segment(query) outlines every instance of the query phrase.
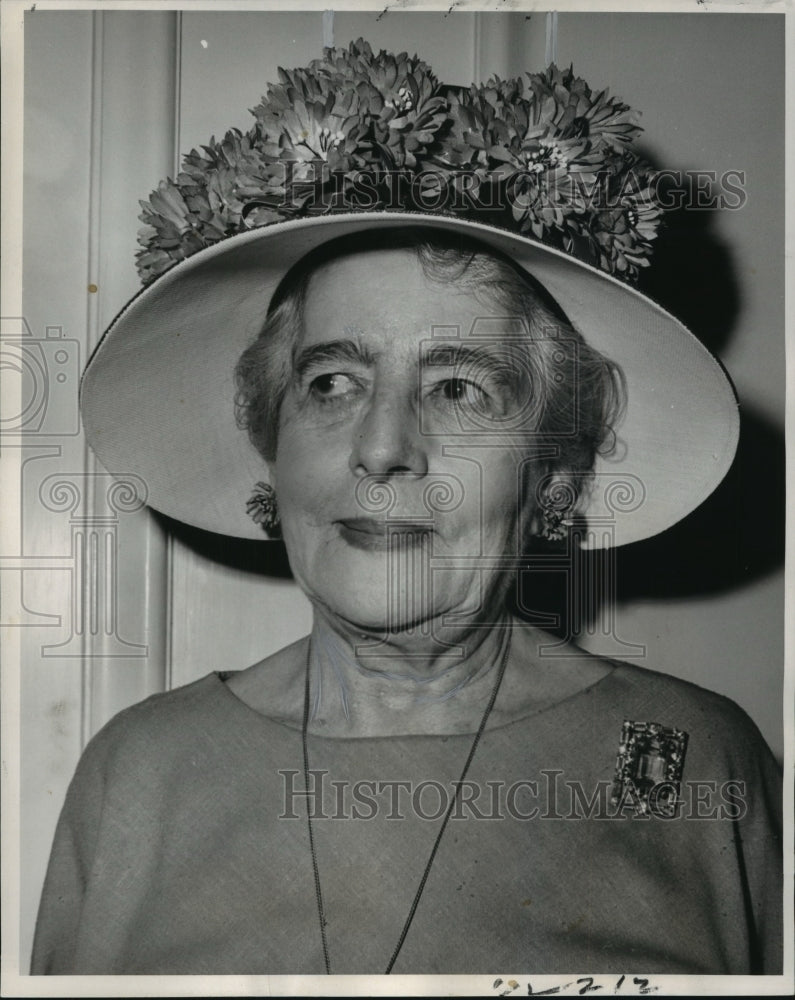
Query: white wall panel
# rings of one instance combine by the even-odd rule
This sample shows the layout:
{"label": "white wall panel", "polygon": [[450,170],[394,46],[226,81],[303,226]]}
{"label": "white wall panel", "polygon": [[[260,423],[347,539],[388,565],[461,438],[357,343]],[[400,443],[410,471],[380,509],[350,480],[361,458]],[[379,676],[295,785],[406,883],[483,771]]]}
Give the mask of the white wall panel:
{"label": "white wall panel", "polygon": [[[91,14],[74,14],[58,20],[26,18],[25,137],[23,300],[31,347],[43,360],[48,381],[41,386],[45,408],[42,422],[22,422],[19,443],[24,445],[22,479],[22,519],[20,544],[22,596],[21,759],[22,766],[20,870],[22,877],[21,967],[26,965],[37,901],[53,830],[82,742],[82,660],[47,658],[48,647],[64,642],[71,634],[74,564],[70,559],[69,531],[38,500],[39,485],[53,473],[83,471],[85,458],[82,442],[77,436],[76,395],[80,367],[85,358],[88,317],[87,269],[90,190],[93,31]],[[46,341],[47,327],[63,344]],[[67,352],[66,364],[55,360],[59,351]],[[55,371],[68,377],[65,382],[54,382]],[[63,568],[54,568],[56,556],[63,557]],[[15,609],[4,607],[4,622]]]}
{"label": "white wall panel", "polygon": [[38,13],[26,15],[25,138],[23,296],[28,355],[39,359],[43,405],[40,418],[21,420],[19,443],[23,445],[20,610],[5,606],[4,614],[22,620],[22,901],[21,968],[27,965],[37,902],[56,819],[82,746],[113,714],[165,685],[167,640],[167,542],[163,530],[128,489],[118,486],[86,450],[77,415],[77,380],[88,355],[113,316],[139,286],[132,258],[138,224],[135,208],[143,187],[170,170],[173,160],[176,15],[157,14],[142,18],[130,13]]}

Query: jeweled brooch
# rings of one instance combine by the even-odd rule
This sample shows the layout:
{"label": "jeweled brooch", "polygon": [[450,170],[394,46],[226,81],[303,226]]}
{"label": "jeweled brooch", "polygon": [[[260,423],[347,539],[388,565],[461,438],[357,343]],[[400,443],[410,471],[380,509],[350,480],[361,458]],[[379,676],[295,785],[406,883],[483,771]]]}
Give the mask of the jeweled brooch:
{"label": "jeweled brooch", "polygon": [[675,816],[681,802],[680,789],[688,738],[687,732],[652,722],[637,722],[625,720],[623,724],[611,797],[612,804],[623,808],[630,804],[638,815],[656,815],[668,818]]}

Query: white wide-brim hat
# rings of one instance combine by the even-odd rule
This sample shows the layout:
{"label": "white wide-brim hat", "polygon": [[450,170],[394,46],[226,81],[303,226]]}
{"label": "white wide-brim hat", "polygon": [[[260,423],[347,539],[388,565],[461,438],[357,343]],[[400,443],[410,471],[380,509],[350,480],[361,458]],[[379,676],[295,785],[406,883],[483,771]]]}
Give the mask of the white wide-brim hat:
{"label": "white wide-brim hat", "polygon": [[511,258],[544,286],[588,344],[621,366],[626,380],[627,408],[617,431],[618,445],[611,456],[597,457],[593,488],[580,511],[588,520],[590,548],[626,544],[657,534],[685,517],[715,489],[730,467],[738,441],[739,419],[735,393],[721,365],[677,319],[629,285],[569,255],[521,235],[462,218],[412,212],[381,211],[332,214],[272,224],[229,237],[177,264],[137,295],[113,322],[90,360],[81,387],[83,421],[88,441],[105,467],[115,475],[134,474],[145,481],[148,505],[189,525],[237,537],[264,540],[262,529],[247,515],[246,504],[256,483],[267,477],[264,462],[235,420],[235,367],[239,357],[260,332],[274,291],[293,265],[315,248],[344,235],[408,227],[473,239]]}

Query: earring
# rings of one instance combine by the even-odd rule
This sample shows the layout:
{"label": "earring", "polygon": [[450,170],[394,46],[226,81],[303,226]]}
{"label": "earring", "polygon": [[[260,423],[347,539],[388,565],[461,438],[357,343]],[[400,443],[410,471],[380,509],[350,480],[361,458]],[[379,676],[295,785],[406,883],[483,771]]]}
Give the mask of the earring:
{"label": "earring", "polygon": [[570,518],[565,517],[569,508],[557,506],[548,494],[541,502],[542,525],[540,533],[542,537],[549,541],[563,541],[567,536],[567,530],[571,523]]}
{"label": "earring", "polygon": [[273,539],[281,537],[280,521],[275,491],[270,484],[263,482],[257,482],[254,492],[246,504],[247,513],[256,523],[260,525],[267,535]]}

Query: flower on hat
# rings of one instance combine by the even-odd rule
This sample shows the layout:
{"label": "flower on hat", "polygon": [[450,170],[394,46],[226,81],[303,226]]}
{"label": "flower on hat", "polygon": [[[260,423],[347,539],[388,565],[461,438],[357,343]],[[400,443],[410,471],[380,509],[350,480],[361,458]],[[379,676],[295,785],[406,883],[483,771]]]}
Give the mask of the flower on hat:
{"label": "flower on hat", "polygon": [[[660,215],[654,191],[648,185],[648,172],[626,151],[640,131],[636,112],[621,102],[609,98],[605,90],[594,94],[583,80],[552,65],[545,73],[528,75],[526,86],[522,79],[501,80],[495,77],[484,85],[474,86],[452,101],[453,124],[447,149],[447,162],[451,167],[468,168],[478,177],[477,189],[485,203],[484,186],[502,185],[509,193],[501,202],[510,205],[513,222],[518,231],[579,255],[610,273],[631,277],[647,263]],[[617,180],[627,180],[640,169],[646,182],[633,200],[616,197]]]}
{"label": "flower on hat", "polygon": [[[254,111],[255,123],[247,133],[234,130],[187,155],[175,180],[165,180],[142,206],[137,262],[144,284],[195,252],[245,230],[302,215],[357,210],[426,210],[424,194],[433,192],[433,212],[455,214],[504,227],[571,253],[608,272],[631,281],[648,261],[661,216],[651,173],[630,150],[640,130],[636,112],[604,91],[595,92],[571,71],[550,66],[545,72],[507,80],[494,79],[467,89],[442,87],[427,64],[404,53],[374,52],[362,38],[344,48],[329,48],[305,68],[282,70]],[[364,177],[368,182],[368,200],[357,201],[357,183]],[[392,182],[398,175],[409,182],[396,187]]]}
{"label": "flower on hat", "polygon": [[[176,180],[163,180],[148,202],[141,202],[142,209],[141,220],[146,224],[139,232],[139,241],[147,248],[138,256],[138,266],[144,280],[148,272],[156,276],[175,262],[240,231],[245,206],[250,199],[268,190],[268,173],[259,153],[254,148],[249,134],[244,135],[238,130],[230,130],[219,144],[213,136],[201,153],[194,149],[184,158],[183,167]],[[280,217],[274,212],[270,221],[277,221]]]}
{"label": "flower on hat", "polygon": [[280,83],[269,87],[267,95],[254,111],[260,127],[257,132],[261,154],[273,161],[290,161],[300,166],[295,176],[301,180],[310,175],[308,170],[299,169],[303,165],[321,161],[337,172],[352,169],[361,131],[361,114],[358,95],[354,89],[335,87],[328,74],[310,69],[290,72],[280,71]]}
{"label": "flower on hat", "polygon": [[[624,177],[631,178],[635,186],[632,191],[627,183],[624,190],[612,196],[608,191],[609,206],[594,214],[589,221],[589,234],[598,251],[597,266],[608,272],[621,276],[637,274],[637,269],[648,265],[659,222],[660,210],[654,198],[650,175],[641,168]],[[610,179],[615,185],[617,174]]]}
{"label": "flower on hat", "polygon": [[366,76],[367,86],[357,88],[372,117],[372,144],[373,160],[396,167],[418,168],[420,159],[434,142],[440,129],[447,123],[449,116],[447,102],[438,92],[438,81],[428,66],[416,57],[409,58],[405,52],[397,56],[384,52],[374,56],[368,43],[360,43],[357,64]]}

